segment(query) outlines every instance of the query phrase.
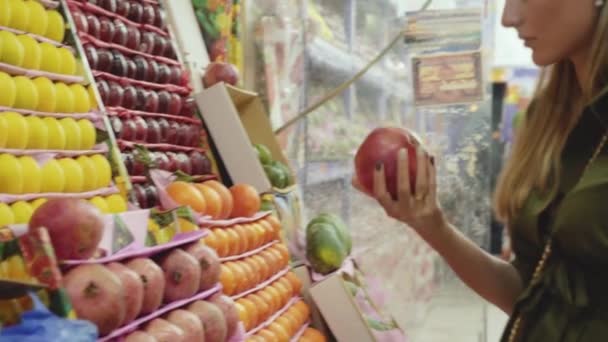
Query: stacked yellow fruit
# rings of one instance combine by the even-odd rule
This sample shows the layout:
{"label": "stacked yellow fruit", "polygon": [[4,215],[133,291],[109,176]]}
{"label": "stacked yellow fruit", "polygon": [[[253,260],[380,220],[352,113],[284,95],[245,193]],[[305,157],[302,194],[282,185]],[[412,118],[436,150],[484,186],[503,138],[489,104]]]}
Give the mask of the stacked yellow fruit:
{"label": "stacked yellow fruit", "polygon": [[35,34],[59,42],[63,42],[66,29],[65,20],[61,14],[56,10],[47,10],[37,1],[25,0],[0,0],[0,26],[8,27],[25,32]]}

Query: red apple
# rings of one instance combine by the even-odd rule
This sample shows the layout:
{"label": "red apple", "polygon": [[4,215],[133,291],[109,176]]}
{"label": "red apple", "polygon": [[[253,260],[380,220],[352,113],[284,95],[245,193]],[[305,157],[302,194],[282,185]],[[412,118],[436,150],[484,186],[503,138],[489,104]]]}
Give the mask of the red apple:
{"label": "red apple", "polygon": [[154,162],[155,168],[162,170],[168,170],[169,164],[169,159],[165,153],[161,152],[154,152],[152,157]]}
{"label": "red apple", "polygon": [[88,21],[85,14],[79,10],[73,10],[72,13],[73,19],[75,23],[75,25],[78,31],[84,33],[88,33]]}
{"label": "red apple", "polygon": [[157,82],[159,67],[158,63],[154,60],[150,60],[148,64],[149,64],[148,72],[147,76],[145,80],[149,82],[153,82],[153,83]]}
{"label": "red apple", "polygon": [[126,76],[128,72],[128,66],[127,61],[125,57],[122,53],[117,50],[113,50],[112,53],[113,57],[112,64],[110,70],[111,73],[117,76],[122,77]]}
{"label": "red apple", "polygon": [[169,104],[168,109],[168,113],[174,115],[179,115],[182,109],[182,99],[179,95],[175,93],[171,93],[170,96]]}
{"label": "red apple", "polygon": [[166,156],[168,157],[169,161],[168,167],[167,171],[173,172],[177,171],[179,164],[179,162],[177,154],[173,152],[166,152]]}
{"label": "red apple", "polygon": [[130,48],[131,49],[137,50],[138,47],[141,41],[141,34],[138,28],[131,26],[127,28],[127,38],[126,47]]}
{"label": "red apple", "polygon": [[214,62],[209,64],[205,72],[203,79],[204,84],[206,87],[210,87],[220,82],[224,82],[231,85],[237,85],[239,78],[238,70],[232,64],[220,62]]}
{"label": "red apple", "polygon": [[202,131],[200,126],[196,125],[190,125],[188,129],[189,130],[188,135],[188,140],[186,143],[187,146],[196,147],[200,146],[201,142]]}
{"label": "red apple", "polygon": [[136,87],[137,95],[137,101],[135,107],[136,110],[144,110],[146,105],[148,91],[140,87]]}
{"label": "red apple", "polygon": [[113,23],[109,18],[105,17],[101,17],[99,20],[100,24],[99,37],[102,41],[110,43],[114,41],[113,40],[115,33],[115,27]]}
{"label": "red apple", "polygon": [[112,13],[116,12],[117,6],[117,0],[101,0],[99,5],[103,8]]}
{"label": "red apple", "polygon": [[137,71],[137,67],[135,63],[132,59],[128,58],[127,61],[127,72],[126,77],[133,79],[135,79],[135,76]]}
{"label": "red apple", "polygon": [[134,184],[133,187],[133,191],[134,193],[139,206],[142,209],[147,209],[147,204],[145,191],[144,187],[140,184]]}
{"label": "red apple", "polygon": [[157,121],[159,125],[161,132],[161,143],[166,143],[169,129],[170,126],[168,121],[164,118],[159,118]]}
{"label": "red apple", "polygon": [[136,68],[135,79],[140,80],[144,80],[148,74],[149,64],[146,58],[143,57],[138,55],[133,58],[134,64],[135,62]]}
{"label": "red apple", "polygon": [[94,70],[97,70],[98,66],[98,58],[97,49],[92,45],[85,45],[84,48],[85,55],[89,64],[90,68]]}
{"label": "red apple", "polygon": [[145,24],[154,25],[156,18],[155,19],[156,13],[153,5],[149,4],[145,4],[144,3],[143,8],[142,21],[141,19],[142,24]]}
{"label": "red apple", "polygon": [[205,175],[211,173],[211,165],[210,161],[206,155],[198,151],[192,151],[189,156],[191,162],[193,175]]}
{"label": "red apple", "polygon": [[153,47],[152,54],[159,56],[163,56],[166,49],[170,44],[166,39],[158,34],[154,34],[154,45]]}
{"label": "red apple", "polygon": [[141,4],[139,2],[131,1],[130,3],[130,7],[128,17],[128,19],[134,22],[139,23],[141,22],[143,13],[143,8]]}
{"label": "red apple", "polygon": [[112,53],[108,50],[104,49],[97,49],[97,53],[98,59],[97,66],[96,70],[105,72],[109,72],[112,66],[113,58],[114,57]]}
{"label": "red apple", "polygon": [[129,109],[134,109],[136,105],[137,101],[137,92],[136,88],[130,85],[123,87],[123,96],[122,107]]}
{"label": "red apple", "polygon": [[118,106],[122,106],[122,104],[124,93],[122,86],[115,82],[110,82],[109,85],[109,92],[108,101],[107,105],[110,106],[116,107]]}
{"label": "red apple", "polygon": [[136,129],[135,130],[135,136],[134,141],[139,142],[146,142],[148,130],[148,126],[146,122],[143,118],[139,117],[135,117],[133,120],[135,124]]}
{"label": "red apple", "polygon": [[158,94],[159,102],[159,107],[158,111],[161,113],[169,113],[169,108],[171,101],[171,95],[172,94],[167,91],[163,90],[156,93]]}
{"label": "red apple", "polygon": [[178,165],[178,169],[187,174],[192,174],[192,167],[191,162],[187,155],[184,153],[178,153],[177,156]]}
{"label": "red apple", "polygon": [[416,148],[420,143],[419,139],[411,132],[402,128],[384,127],[373,130],[366,138],[357,151],[355,158],[355,168],[357,179],[366,191],[371,194],[373,193],[373,187],[374,171],[378,162],[384,166],[387,188],[393,198],[397,200],[397,186],[398,172],[397,168],[398,154],[399,150],[403,149],[407,149],[409,166],[410,186],[413,192],[415,188],[417,164],[416,153]]}
{"label": "red apple", "polygon": [[122,121],[122,124],[119,137],[120,139],[130,141],[134,140],[135,136],[136,126],[134,121],[130,119]]}
{"label": "red apple", "polygon": [[158,112],[159,108],[159,98],[158,94],[154,91],[149,90],[151,91],[147,91],[146,99],[145,104],[143,109],[144,111],[154,113]]}
{"label": "red apple", "polygon": [[173,121],[171,122],[170,122],[166,137],[166,143],[175,145],[177,142],[179,138],[178,138],[181,133],[181,126],[179,122]]}
{"label": "red apple", "polygon": [[159,7],[161,6],[156,6],[155,9],[155,19],[154,26],[155,26],[164,30],[166,27],[165,19],[165,15],[164,11]]}
{"label": "red apple", "polygon": [[126,170],[129,175],[132,175],[133,173],[134,163],[135,163],[134,158],[132,154],[128,152],[123,152],[122,154],[121,152],[122,159],[125,166]]}
{"label": "red apple", "polygon": [[227,55],[226,40],[225,38],[220,38],[213,43],[210,50],[210,56],[209,56],[211,61],[218,61]]}
{"label": "red apple", "polygon": [[110,90],[108,83],[104,80],[96,80],[97,88],[103,103],[106,104],[108,103]]}
{"label": "red apple", "polygon": [[127,1],[122,1],[122,0],[117,2],[116,10],[116,14],[121,15],[119,16],[127,17],[130,9],[130,3]]}
{"label": "red apple", "polygon": [[155,144],[156,143],[160,143],[161,141],[161,129],[159,124],[156,120],[152,118],[148,118],[146,121],[148,127],[147,138],[147,142]]}
{"label": "red apple", "polygon": [[164,64],[159,64],[159,67],[157,79],[157,83],[163,84],[168,83],[171,78],[171,69],[168,65]]}
{"label": "red apple", "polygon": [[96,38],[99,38],[100,30],[100,23],[98,19],[95,15],[91,14],[87,14],[86,17],[88,24],[88,34]]}
{"label": "red apple", "polygon": [[146,198],[146,202],[147,208],[152,208],[157,206],[159,201],[158,196],[158,192],[155,186],[153,185],[147,185],[144,187]]}
{"label": "red apple", "polygon": [[171,69],[170,78],[169,82],[173,84],[180,85],[183,83],[183,69],[179,66],[172,66]]}
{"label": "red apple", "polygon": [[113,39],[113,43],[115,43],[122,46],[126,46],[128,41],[128,28],[122,20],[116,19],[114,21],[115,31],[115,33]]}
{"label": "red apple", "polygon": [[188,97],[186,98],[182,98],[182,108],[180,114],[182,116],[188,117],[192,117],[195,114],[197,106],[195,99],[192,97]]}
{"label": "red apple", "polygon": [[180,123],[180,128],[178,132],[176,145],[182,146],[186,146],[190,139],[190,125],[186,123]]}
{"label": "red apple", "polygon": [[156,34],[152,32],[144,32],[141,37],[141,42],[139,46],[138,47],[138,51],[145,53],[151,53],[154,48],[155,40],[155,36]]}

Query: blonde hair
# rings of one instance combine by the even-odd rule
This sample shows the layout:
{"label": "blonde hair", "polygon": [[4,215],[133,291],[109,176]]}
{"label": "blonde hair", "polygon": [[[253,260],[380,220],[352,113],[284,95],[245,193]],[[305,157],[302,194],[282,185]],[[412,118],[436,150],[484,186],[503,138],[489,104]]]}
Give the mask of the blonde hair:
{"label": "blonde hair", "polygon": [[559,183],[561,154],[569,134],[577,122],[584,106],[589,104],[596,98],[608,91],[608,43],[608,8],[603,8],[600,14],[596,31],[593,38],[586,84],[579,85],[573,64],[569,61],[562,61],[546,68],[542,71],[533,103],[529,108],[522,125],[518,128],[511,156],[502,171],[494,197],[494,206],[497,217],[504,222],[509,222],[516,216],[533,189],[537,191],[544,197],[556,191]]}

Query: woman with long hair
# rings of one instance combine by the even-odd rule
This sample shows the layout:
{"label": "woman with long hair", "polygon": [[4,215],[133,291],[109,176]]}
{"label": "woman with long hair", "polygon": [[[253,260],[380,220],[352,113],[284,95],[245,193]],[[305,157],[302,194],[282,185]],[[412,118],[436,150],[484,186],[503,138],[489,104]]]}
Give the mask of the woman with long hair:
{"label": "woman with long hair", "polygon": [[[387,191],[383,165],[377,165],[374,181],[374,196],[388,215],[405,223],[422,236],[447,262],[464,282],[480,295],[511,315],[501,341],[608,341],[608,203],[608,29],[608,0],[506,0],[502,21],[505,26],[515,28],[527,47],[532,50],[534,62],[544,68],[535,97],[517,134],[511,156],[500,177],[494,200],[494,208],[498,217],[508,226],[515,258],[511,264],[487,253],[470,241],[445,219],[437,198],[435,165],[420,147],[417,156],[417,178],[415,189],[411,189],[409,183],[407,150],[400,151],[398,166],[398,200],[393,200]],[[361,189],[355,178],[352,184]]]}

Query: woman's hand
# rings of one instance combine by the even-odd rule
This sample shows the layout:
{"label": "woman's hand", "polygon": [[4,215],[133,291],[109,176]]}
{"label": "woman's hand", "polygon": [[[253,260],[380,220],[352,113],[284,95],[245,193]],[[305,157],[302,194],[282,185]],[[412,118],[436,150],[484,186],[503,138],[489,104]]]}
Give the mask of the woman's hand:
{"label": "woman's hand", "polygon": [[[445,225],[444,217],[437,198],[436,168],[433,161],[422,150],[418,145],[417,150],[417,167],[415,189],[411,189],[410,180],[407,149],[401,149],[398,154],[397,200],[393,200],[387,188],[384,168],[382,164],[377,165],[374,174],[374,187],[373,196],[385,210],[387,215],[409,225],[420,233],[425,229]],[[366,194],[356,177],[353,180],[353,186]]]}

